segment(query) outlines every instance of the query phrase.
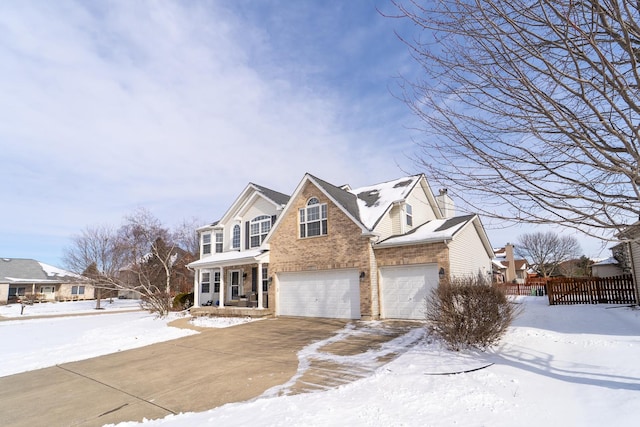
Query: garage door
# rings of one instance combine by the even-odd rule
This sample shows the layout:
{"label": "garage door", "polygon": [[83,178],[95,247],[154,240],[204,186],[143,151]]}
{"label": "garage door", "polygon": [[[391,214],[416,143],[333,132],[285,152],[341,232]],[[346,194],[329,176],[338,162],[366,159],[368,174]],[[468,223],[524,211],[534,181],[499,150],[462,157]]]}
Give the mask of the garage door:
{"label": "garage door", "polygon": [[433,288],[438,286],[438,269],[436,264],[422,264],[418,265],[397,267],[384,267],[380,269],[381,287],[381,314],[383,318],[398,319],[424,319],[425,298]]}
{"label": "garage door", "polygon": [[360,319],[359,279],[357,270],[331,270],[329,271],[295,272],[278,274],[277,311],[278,315],[289,316],[319,317]]}

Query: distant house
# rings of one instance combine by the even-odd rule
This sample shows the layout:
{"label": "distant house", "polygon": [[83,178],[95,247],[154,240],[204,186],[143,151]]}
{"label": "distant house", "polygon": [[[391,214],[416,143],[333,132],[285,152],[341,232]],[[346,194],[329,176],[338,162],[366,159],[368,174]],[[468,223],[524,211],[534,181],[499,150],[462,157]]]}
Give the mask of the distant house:
{"label": "distant house", "polygon": [[221,307],[236,305],[268,308],[281,316],[293,316],[360,319],[396,318],[423,319],[425,295],[441,281],[451,277],[482,276],[490,280],[493,251],[478,215],[455,216],[455,207],[445,190],[434,196],[424,175],[416,175],[357,189],[332,184],[306,173],[291,197],[250,183],[219,221],[201,228],[201,259],[188,265],[196,271],[195,306],[210,305]]}
{"label": "distant house", "polygon": [[529,269],[529,265],[525,259],[514,259],[514,246],[509,243],[504,247],[494,249],[495,256],[492,261],[493,273],[493,281],[499,283],[525,283]]}
{"label": "distant house", "polygon": [[617,259],[613,257],[610,257],[606,259],[596,262],[591,265],[592,276],[597,277],[608,277],[619,276],[625,273]]}
{"label": "distant house", "polygon": [[30,299],[38,301],[75,300],[93,299],[95,294],[92,286],[82,281],[77,275],[32,259],[8,258],[0,258],[0,304],[16,302],[22,299]]}

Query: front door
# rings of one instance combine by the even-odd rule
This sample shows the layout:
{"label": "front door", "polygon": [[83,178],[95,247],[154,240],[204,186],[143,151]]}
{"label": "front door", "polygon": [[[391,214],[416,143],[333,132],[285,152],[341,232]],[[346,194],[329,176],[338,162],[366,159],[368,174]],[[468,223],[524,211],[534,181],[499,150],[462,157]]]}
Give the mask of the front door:
{"label": "front door", "polygon": [[240,284],[241,276],[241,272],[238,270],[230,271],[229,290],[230,300],[237,300],[239,297],[239,291],[241,283]]}

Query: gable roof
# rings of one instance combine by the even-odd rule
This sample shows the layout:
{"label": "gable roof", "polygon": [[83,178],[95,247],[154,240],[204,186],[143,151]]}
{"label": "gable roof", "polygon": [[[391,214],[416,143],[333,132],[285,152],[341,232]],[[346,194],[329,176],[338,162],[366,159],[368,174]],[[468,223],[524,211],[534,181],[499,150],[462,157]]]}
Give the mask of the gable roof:
{"label": "gable roof", "polygon": [[279,192],[254,183],[250,183],[249,185],[252,185],[266,197],[275,203],[284,206],[289,200],[291,196]]}
{"label": "gable roof", "polygon": [[[426,181],[424,174],[409,176],[365,187],[351,189],[349,185],[336,186],[310,174],[306,173],[289,200],[296,198],[306,183],[311,182],[319,189],[357,225],[361,228],[362,232],[371,234],[378,223],[394,204],[404,202],[409,195],[418,184],[422,185],[436,216],[440,217],[441,213]],[[278,226],[278,220],[264,241],[268,243],[270,237]],[[281,216],[285,216],[291,205],[287,204]]]}
{"label": "gable roof", "polygon": [[76,279],[76,275],[72,273],[37,261],[33,259],[7,258],[0,258],[0,283],[59,283]]}
{"label": "gable roof", "polygon": [[357,204],[361,221],[369,230],[373,230],[377,224],[394,203],[404,201],[424,175],[415,175],[413,176],[405,177],[394,180],[373,185],[349,190],[349,192],[357,197]]}
{"label": "gable roof", "polygon": [[344,209],[354,218],[361,222],[360,217],[359,204],[356,195],[351,191],[346,190],[344,187],[338,187],[312,175],[310,175],[323,190],[334,199],[334,202]]}
{"label": "gable roof", "polygon": [[220,225],[224,225],[230,218],[233,215],[243,207],[256,193],[277,207],[283,207],[289,202],[290,197],[287,195],[257,184],[249,183],[225,213],[220,220],[206,226],[200,228],[197,230],[203,230]]}

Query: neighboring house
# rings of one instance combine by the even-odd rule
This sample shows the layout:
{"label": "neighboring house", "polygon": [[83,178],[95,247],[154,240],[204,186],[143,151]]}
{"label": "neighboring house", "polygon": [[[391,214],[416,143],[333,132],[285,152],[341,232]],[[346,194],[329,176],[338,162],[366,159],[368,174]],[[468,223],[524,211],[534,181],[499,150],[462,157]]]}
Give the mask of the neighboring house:
{"label": "neighboring house", "polygon": [[189,267],[195,270],[194,306],[211,305],[222,307],[229,305],[267,308],[271,305],[268,296],[268,279],[269,251],[263,243],[271,228],[289,200],[289,196],[252,183],[250,183],[243,191],[220,220],[212,224],[198,229],[200,240],[200,260],[190,263]]}
{"label": "neighboring house", "polygon": [[621,267],[619,262],[613,257],[612,257],[596,262],[591,265],[592,276],[597,277],[608,277],[619,276],[624,274],[623,268]]}
{"label": "neighboring house", "polygon": [[514,246],[508,242],[505,247],[494,249],[495,256],[492,261],[493,273],[493,281],[497,283],[525,283],[528,273],[529,266],[525,259],[514,259]]}
{"label": "neighboring house", "polygon": [[12,303],[22,299],[34,299],[44,301],[94,299],[94,290],[92,286],[82,282],[77,275],[32,259],[0,258],[0,304]]}
{"label": "neighboring house", "polygon": [[630,225],[616,236],[622,242],[610,249],[615,259],[619,261],[619,265],[624,274],[632,273],[634,284],[635,284],[636,300],[640,302],[640,221]]}
{"label": "neighboring house", "polygon": [[443,278],[477,275],[490,279],[493,251],[481,222],[476,215],[454,217],[454,205],[445,190],[434,196],[423,174],[354,190],[347,186],[338,187],[306,173],[291,197],[250,184],[218,223],[202,228],[202,259],[191,264],[200,280],[196,285],[196,305],[201,305],[209,298],[220,305],[235,304],[239,295],[259,288],[257,305],[261,307],[260,296],[277,315],[361,319],[396,318],[422,319],[426,295]]}

